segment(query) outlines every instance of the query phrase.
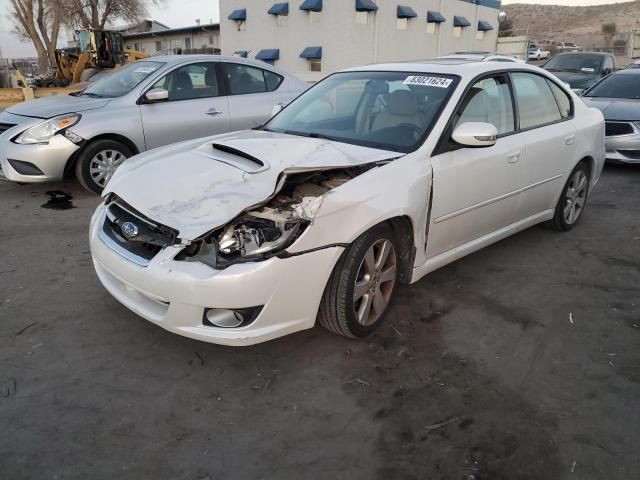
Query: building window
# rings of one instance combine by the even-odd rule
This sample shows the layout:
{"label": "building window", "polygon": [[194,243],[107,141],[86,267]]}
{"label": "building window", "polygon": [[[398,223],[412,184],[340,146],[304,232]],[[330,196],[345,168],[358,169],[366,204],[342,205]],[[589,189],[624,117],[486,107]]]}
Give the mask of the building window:
{"label": "building window", "polygon": [[156,52],[158,52],[162,51],[162,42],[160,41],[156,41],[155,44]]}
{"label": "building window", "polygon": [[427,24],[427,33],[431,34],[435,34],[437,29],[438,23],[430,22],[428,23]]}
{"label": "building window", "polygon": [[477,31],[476,34],[476,39],[479,40],[484,40],[485,36],[485,32],[483,31]]}
{"label": "building window", "polygon": [[309,11],[309,23],[311,24],[316,23],[319,21],[321,14],[321,12],[311,11]]}
{"label": "building window", "polygon": [[309,70],[312,72],[320,72],[322,71],[321,64],[321,59],[310,59],[309,62]]}
{"label": "building window", "polygon": [[457,38],[460,38],[462,35],[462,27],[454,27],[453,30],[453,36]]}
{"label": "building window", "polygon": [[408,19],[406,18],[397,18],[397,29],[400,30],[407,30],[408,24]]}
{"label": "building window", "polygon": [[184,41],[185,49],[191,49],[191,38],[185,38]]}
{"label": "building window", "polygon": [[356,24],[365,25],[369,24],[368,23],[369,17],[369,12],[367,11],[356,11],[356,13],[355,20]]}
{"label": "building window", "polygon": [[277,24],[279,27],[286,26],[287,22],[288,16],[284,15],[278,15],[276,16],[277,20]]}
{"label": "building window", "polygon": [[209,45],[213,45],[214,43],[214,35],[209,35]]}

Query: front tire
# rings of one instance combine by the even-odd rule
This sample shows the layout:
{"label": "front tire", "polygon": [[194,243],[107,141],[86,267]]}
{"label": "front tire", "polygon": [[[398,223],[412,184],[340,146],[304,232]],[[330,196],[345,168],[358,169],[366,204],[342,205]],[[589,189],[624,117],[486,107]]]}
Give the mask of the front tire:
{"label": "front tire", "polygon": [[355,240],[351,246],[345,251],[336,265],[325,289],[319,311],[319,321],[326,329],[343,336],[353,338],[366,336],[379,327],[383,320],[398,283],[399,263],[397,240],[391,228],[385,223],[366,232]]}
{"label": "front tire", "polygon": [[113,140],[104,139],[95,141],[86,146],[78,158],[75,168],[76,177],[81,185],[86,189],[91,192],[100,194],[118,167],[123,161],[132,156],[131,150],[123,144]]}
{"label": "front tire", "polygon": [[580,218],[586,206],[589,190],[589,170],[584,162],[580,162],[571,173],[562,192],[555,210],[554,218],[550,222],[551,226],[558,231],[567,231],[573,228]]}

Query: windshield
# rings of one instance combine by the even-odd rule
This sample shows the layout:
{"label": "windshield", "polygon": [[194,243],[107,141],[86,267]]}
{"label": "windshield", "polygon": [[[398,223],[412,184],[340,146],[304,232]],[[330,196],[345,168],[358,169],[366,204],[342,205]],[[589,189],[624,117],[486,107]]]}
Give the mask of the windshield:
{"label": "windshield", "polygon": [[587,73],[595,73],[600,71],[603,58],[601,55],[593,55],[580,53],[578,54],[568,54],[558,55],[545,64],[544,69],[551,71],[569,71]]}
{"label": "windshield", "polygon": [[640,74],[614,74],[606,78],[589,90],[584,96],[589,97],[600,97],[626,99],[640,99]]}
{"label": "windshield", "polygon": [[124,66],[115,71],[111,74],[93,83],[82,92],[82,95],[110,98],[123,96],[129,92],[150,75],[165,64],[161,62],[157,62],[143,61]]}
{"label": "windshield", "polygon": [[317,138],[324,138],[341,142],[407,153],[417,149],[438,117],[442,108],[446,103],[458,80],[455,76],[438,74],[397,72],[346,72],[332,75],[311,88],[263,127],[265,130]]}

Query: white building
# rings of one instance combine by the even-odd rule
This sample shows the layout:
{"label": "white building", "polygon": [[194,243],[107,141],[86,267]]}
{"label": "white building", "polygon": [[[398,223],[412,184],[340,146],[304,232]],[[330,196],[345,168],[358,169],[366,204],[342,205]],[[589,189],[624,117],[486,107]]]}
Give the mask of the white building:
{"label": "white building", "polygon": [[280,0],[220,0],[222,54],[246,56],[271,62],[310,81],[317,80],[334,71],[353,66],[380,62],[425,59],[448,53],[463,51],[495,51],[496,47],[500,0],[293,0],[285,3]]}
{"label": "white building", "polygon": [[146,53],[150,55],[166,53],[181,53],[185,54],[194,53],[220,53],[220,24],[206,24],[181,28],[165,29],[143,32],[123,33],[123,39],[126,48]]}

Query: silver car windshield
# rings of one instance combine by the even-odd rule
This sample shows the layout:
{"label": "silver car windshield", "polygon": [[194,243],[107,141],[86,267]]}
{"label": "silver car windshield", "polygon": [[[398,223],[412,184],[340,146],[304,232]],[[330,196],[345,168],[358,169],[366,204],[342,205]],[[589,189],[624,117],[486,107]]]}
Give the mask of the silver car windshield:
{"label": "silver car windshield", "polygon": [[150,75],[165,64],[162,62],[143,61],[130,64],[122,67],[110,74],[93,83],[82,92],[83,95],[108,98],[119,97],[128,93]]}
{"label": "silver car windshield", "polygon": [[422,144],[459,81],[457,76],[429,73],[393,72],[345,72],[332,75],[305,92],[262,128],[269,131],[312,137],[407,153],[415,150]]}

